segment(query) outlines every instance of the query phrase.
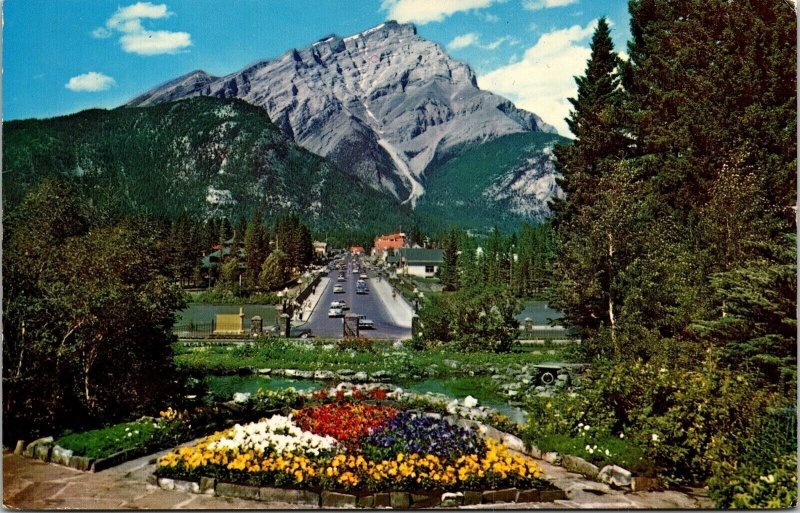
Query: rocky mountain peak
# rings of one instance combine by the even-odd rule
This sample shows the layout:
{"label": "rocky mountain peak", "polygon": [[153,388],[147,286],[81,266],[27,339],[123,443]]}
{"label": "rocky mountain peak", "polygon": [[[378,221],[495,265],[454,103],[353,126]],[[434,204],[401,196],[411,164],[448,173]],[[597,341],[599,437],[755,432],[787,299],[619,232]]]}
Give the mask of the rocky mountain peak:
{"label": "rocky mountain peak", "polygon": [[277,59],[261,61],[224,77],[212,77],[202,72],[194,72],[166,83],[132,100],[128,105],[146,105],[199,95],[241,99],[264,108],[285,133],[310,151],[328,157],[344,170],[412,205],[424,192],[425,171],[429,164],[473,143],[485,142],[508,134],[529,131],[554,131],[536,115],[517,108],[508,100],[478,88],[474,71],[466,64],[452,59],[441,46],[418,35],[415,25],[389,21],[351,36],[328,35],[305,48],[291,50]]}

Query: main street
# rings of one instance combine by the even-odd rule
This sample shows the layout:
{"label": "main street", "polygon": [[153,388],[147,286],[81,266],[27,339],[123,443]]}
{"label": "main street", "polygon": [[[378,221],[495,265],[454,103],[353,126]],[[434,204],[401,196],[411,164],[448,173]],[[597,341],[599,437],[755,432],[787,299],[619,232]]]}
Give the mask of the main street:
{"label": "main street", "polygon": [[[362,295],[356,294],[356,284],[360,275],[352,272],[354,264],[363,272],[364,266],[360,258],[347,256],[342,271],[334,269],[329,272],[329,280],[322,295],[308,321],[302,328],[309,328],[316,337],[325,338],[341,338],[343,334],[343,318],[328,318],[328,312],[331,302],[342,299],[350,306],[350,310],[345,310],[344,314],[354,314],[363,315],[374,322],[374,329],[361,329],[361,335],[368,338],[391,339],[406,339],[411,337],[411,315],[414,313],[399,293],[392,298],[391,289],[385,281],[376,284],[378,278],[372,274],[367,281],[368,293]],[[332,291],[336,285],[342,285],[345,292],[336,294]],[[341,282],[336,281],[341,271],[345,274],[345,281]]]}

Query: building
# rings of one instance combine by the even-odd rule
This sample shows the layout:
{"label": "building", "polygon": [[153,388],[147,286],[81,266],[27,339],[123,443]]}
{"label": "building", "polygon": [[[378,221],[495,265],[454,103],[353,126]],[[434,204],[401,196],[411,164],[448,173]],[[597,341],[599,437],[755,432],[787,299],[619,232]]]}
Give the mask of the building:
{"label": "building", "polygon": [[314,241],[313,244],[314,251],[316,256],[323,258],[327,256],[327,242]]}
{"label": "building", "polygon": [[364,254],[365,252],[364,248],[361,246],[351,246],[350,249],[350,253],[353,255],[357,255]]}
{"label": "building", "polygon": [[400,273],[421,277],[430,277],[434,276],[442,265],[444,260],[444,250],[438,249],[416,248],[401,248],[395,252],[393,260]]}

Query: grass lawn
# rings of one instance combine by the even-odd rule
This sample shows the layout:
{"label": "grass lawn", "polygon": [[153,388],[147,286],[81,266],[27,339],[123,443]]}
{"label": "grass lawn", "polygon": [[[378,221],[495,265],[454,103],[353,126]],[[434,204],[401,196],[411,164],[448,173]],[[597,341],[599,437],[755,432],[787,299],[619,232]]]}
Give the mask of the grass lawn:
{"label": "grass lawn", "polygon": [[477,375],[489,373],[489,367],[503,368],[513,364],[531,364],[564,359],[564,351],[555,348],[556,354],[547,354],[546,349],[537,354],[527,349],[503,353],[483,352],[465,353],[442,349],[415,351],[406,348],[395,349],[388,345],[376,345],[374,351],[357,351],[340,349],[333,343],[316,342],[306,343],[276,339],[259,346],[245,346],[240,348],[222,347],[208,347],[201,351],[191,351],[178,345],[175,349],[177,366],[193,371],[204,373],[217,373],[234,372],[240,369],[266,367],[274,369],[321,370],[337,370],[346,369],[369,372],[386,369],[396,375],[434,377],[467,375],[471,372]]}
{"label": "grass lawn", "polygon": [[148,446],[160,432],[152,422],[131,422],[113,425],[108,427],[84,432],[65,435],[56,440],[56,444],[66,449],[72,450],[75,454],[92,458],[103,458],[120,451],[139,446]]}
{"label": "grass lawn", "polygon": [[531,441],[543,451],[553,451],[563,454],[578,456],[594,464],[600,468],[606,465],[618,465],[640,475],[654,475],[652,470],[644,459],[642,449],[627,440],[612,436],[597,436],[589,438],[566,435],[549,435]]}

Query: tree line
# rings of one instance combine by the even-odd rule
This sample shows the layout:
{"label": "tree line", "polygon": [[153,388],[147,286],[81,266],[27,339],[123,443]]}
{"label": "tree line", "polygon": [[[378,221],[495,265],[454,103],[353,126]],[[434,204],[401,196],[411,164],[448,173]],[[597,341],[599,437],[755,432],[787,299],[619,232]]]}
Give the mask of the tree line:
{"label": "tree line", "polygon": [[[776,471],[775,454],[753,453],[768,434],[764,422],[774,407],[796,405],[796,231],[794,206],[796,187],[796,12],[788,2],[700,0],[631,0],[631,38],[624,61],[613,46],[608,21],[599,20],[585,73],[576,79],[578,90],[567,122],[576,140],[555,150],[565,197],[553,205],[556,248],[554,304],[564,312],[566,322],[581,333],[583,357],[595,364],[594,412],[612,413],[610,430],[616,433],[630,429],[657,434],[658,445],[646,440],[653,462],[670,469],[672,479],[697,482],[712,476],[712,492],[726,507],[735,503],[727,484],[737,471],[756,476]],[[650,365],[666,374],[646,374],[636,384],[619,377]],[[699,401],[707,407],[699,412],[685,401]]]}

